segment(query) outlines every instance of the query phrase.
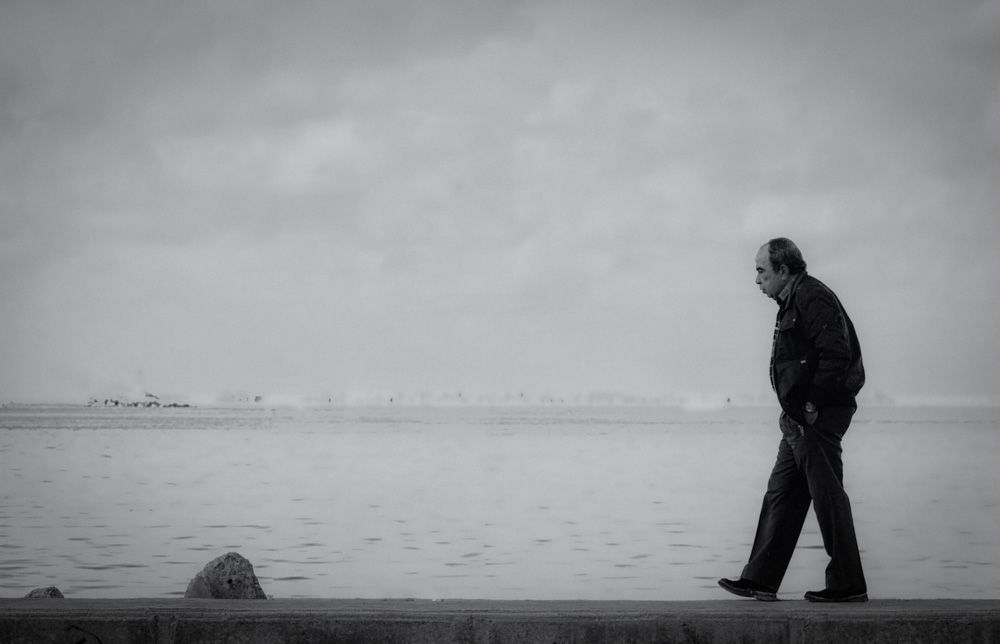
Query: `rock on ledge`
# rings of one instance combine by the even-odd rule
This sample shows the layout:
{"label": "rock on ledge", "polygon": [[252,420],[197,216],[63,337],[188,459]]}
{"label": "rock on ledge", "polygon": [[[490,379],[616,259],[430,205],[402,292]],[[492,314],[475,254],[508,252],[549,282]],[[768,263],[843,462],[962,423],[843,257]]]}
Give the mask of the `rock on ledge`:
{"label": "rock on ledge", "polygon": [[58,588],[54,586],[35,588],[26,595],[25,598],[57,598],[61,599],[65,597]]}
{"label": "rock on ledge", "polygon": [[183,597],[187,598],[244,599],[267,599],[253,570],[252,564],[239,553],[230,552],[211,561],[191,580]]}

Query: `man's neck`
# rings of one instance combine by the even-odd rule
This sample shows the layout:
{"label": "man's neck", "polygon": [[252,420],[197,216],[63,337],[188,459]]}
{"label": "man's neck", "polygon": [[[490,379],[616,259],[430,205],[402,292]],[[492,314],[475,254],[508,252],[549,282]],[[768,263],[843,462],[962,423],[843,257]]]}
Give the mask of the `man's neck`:
{"label": "man's neck", "polygon": [[791,280],[782,290],[778,295],[777,300],[780,306],[785,306],[793,291],[795,286],[803,273],[799,273],[792,276]]}

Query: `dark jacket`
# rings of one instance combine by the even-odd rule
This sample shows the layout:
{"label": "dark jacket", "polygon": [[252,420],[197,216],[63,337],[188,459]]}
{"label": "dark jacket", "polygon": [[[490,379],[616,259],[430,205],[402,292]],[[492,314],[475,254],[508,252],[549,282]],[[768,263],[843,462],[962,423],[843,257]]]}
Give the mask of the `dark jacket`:
{"label": "dark jacket", "polygon": [[805,424],[804,407],[807,402],[813,403],[822,414],[823,407],[838,406],[856,406],[855,398],[866,380],[860,347],[853,324],[834,293],[821,282],[806,273],[802,273],[785,301],[780,303],[774,336],[771,364],[771,381],[782,409],[797,422]]}

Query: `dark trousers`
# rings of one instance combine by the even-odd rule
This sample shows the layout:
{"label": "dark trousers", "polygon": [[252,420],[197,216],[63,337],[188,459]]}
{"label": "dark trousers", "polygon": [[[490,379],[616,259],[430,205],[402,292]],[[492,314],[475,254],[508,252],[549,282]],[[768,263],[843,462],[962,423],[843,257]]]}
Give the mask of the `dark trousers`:
{"label": "dark trousers", "polygon": [[830,558],[826,571],[826,587],[836,591],[867,592],[867,587],[862,568],[849,499],[844,489],[841,441],[856,409],[852,407],[822,409],[815,425],[803,427],[782,412],[779,423],[783,436],[779,446],[777,460],[770,476],[749,561],[742,574],[744,578],[777,590],[785,574],[811,503],[814,507],[825,549]]}

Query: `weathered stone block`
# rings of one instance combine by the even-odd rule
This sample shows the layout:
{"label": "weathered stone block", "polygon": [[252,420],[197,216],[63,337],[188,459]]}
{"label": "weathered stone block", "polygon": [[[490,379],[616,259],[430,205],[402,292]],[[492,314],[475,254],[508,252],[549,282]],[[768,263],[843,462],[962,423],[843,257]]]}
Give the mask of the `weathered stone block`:
{"label": "weathered stone block", "polygon": [[49,586],[47,587],[42,587],[31,590],[24,598],[64,598],[64,596],[58,588],[54,586]]}
{"label": "weathered stone block", "polygon": [[230,552],[211,561],[191,580],[185,593],[185,598],[244,599],[267,599],[261,587],[250,562],[237,552]]}

